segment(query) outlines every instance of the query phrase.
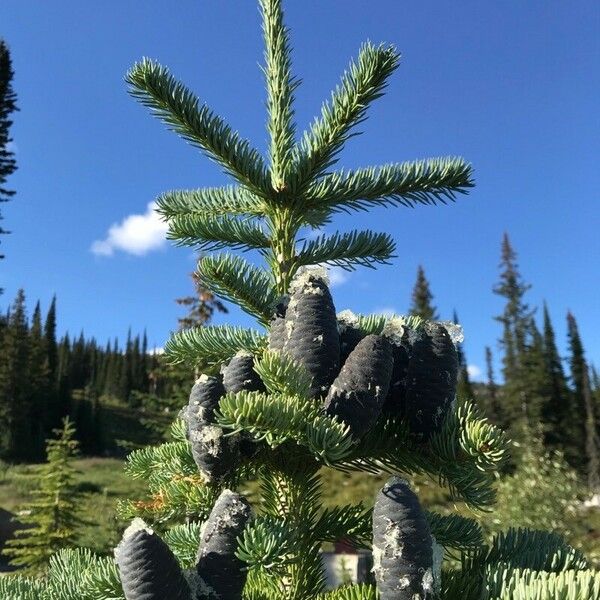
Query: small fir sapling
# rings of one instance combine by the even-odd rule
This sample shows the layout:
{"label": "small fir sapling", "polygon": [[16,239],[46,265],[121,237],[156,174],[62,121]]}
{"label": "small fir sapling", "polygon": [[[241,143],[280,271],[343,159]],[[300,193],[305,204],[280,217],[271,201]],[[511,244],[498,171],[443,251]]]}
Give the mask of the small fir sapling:
{"label": "small fir sapling", "polygon": [[456,348],[446,327],[439,323],[430,323],[423,327],[413,345],[407,373],[406,406],[408,422],[411,433],[426,441],[440,428],[455,398],[458,373],[458,360]]}
{"label": "small fir sapling", "polygon": [[206,522],[202,527],[200,544],[197,560],[195,584],[199,598],[210,600],[241,600],[247,572],[244,568],[244,564],[235,554],[238,547],[238,539],[241,535],[251,515],[250,506],[245,498],[239,494],[225,489],[218,498]]}
{"label": "small fir sapling", "polygon": [[349,355],[328,393],[325,403],[325,410],[328,415],[337,418],[348,425],[353,436],[359,438],[373,426],[379,417],[385,399],[387,395],[393,366],[392,345],[385,336],[372,334],[363,338]]}
{"label": "small fir sapling", "polygon": [[332,298],[323,276],[316,270],[307,270],[297,276],[290,288],[290,298],[285,317],[285,337],[283,351],[305,368],[312,379],[309,395],[314,398],[324,396],[339,370],[340,360],[340,344],[336,314]]}
{"label": "small fir sapling", "polygon": [[225,436],[225,432],[215,421],[214,412],[218,405],[220,399],[226,392],[220,377],[201,375],[192,388],[188,405],[181,411],[181,416],[186,424],[186,432],[191,445],[192,454],[200,473],[209,481],[220,480],[234,469],[238,459],[238,436]]}
{"label": "small fir sapling", "polygon": [[115,558],[126,600],[191,600],[190,589],[176,558],[170,549],[162,539],[140,519],[135,519],[125,531],[121,542],[115,550]]}
{"label": "small fir sapling", "polygon": [[373,511],[373,549],[374,571],[380,600],[424,600],[434,597],[434,543],[427,520],[418,499],[405,480],[395,477],[387,482],[377,496]]}

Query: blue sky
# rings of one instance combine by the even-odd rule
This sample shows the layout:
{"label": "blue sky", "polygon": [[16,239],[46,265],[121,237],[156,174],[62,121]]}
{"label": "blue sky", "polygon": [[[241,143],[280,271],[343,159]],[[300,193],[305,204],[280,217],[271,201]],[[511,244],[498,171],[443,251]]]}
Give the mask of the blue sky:
{"label": "blue sky", "polygon": [[[563,349],[567,308],[576,314],[590,360],[600,363],[598,291],[600,280],[599,189],[600,5],[594,1],[433,1],[287,0],[287,21],[292,30],[295,71],[304,82],[297,94],[296,114],[301,130],[312,119],[363,40],[394,42],[404,57],[383,98],[375,102],[361,136],[351,139],[339,163],[348,167],[445,155],[462,155],[474,164],[477,188],[452,206],[383,210],[335,221],[342,231],[355,226],[390,232],[398,243],[398,255],[392,266],[356,272],[334,287],[337,308],[366,312],[390,309],[406,311],[418,263],[424,266],[442,316],[449,319],[455,307],[465,328],[468,363],[482,368],[484,345],[495,347],[500,330],[492,318],[503,304],[490,290],[498,277],[499,246],[503,232],[508,231],[519,255],[522,274],[533,286],[528,299],[535,306],[547,299]],[[58,294],[59,329],[90,334],[101,340],[147,329],[151,343],[162,347],[180,312],[173,298],[191,293],[192,252],[162,242],[162,229],[147,211],[148,204],[163,190],[221,184],[227,180],[217,167],[167,130],[127,95],[123,76],[132,63],[145,55],[160,60],[262,151],[266,145],[261,33],[258,10],[253,0],[167,0],[86,2],[79,0],[1,0],[0,34],[12,46],[19,106],[13,130],[19,170],[9,181],[18,196],[1,210],[13,234],[1,240],[6,259],[0,262],[1,307],[11,300],[19,287],[25,288],[31,305],[39,298],[45,311],[53,294]],[[226,320],[249,324],[247,317],[234,310]]]}

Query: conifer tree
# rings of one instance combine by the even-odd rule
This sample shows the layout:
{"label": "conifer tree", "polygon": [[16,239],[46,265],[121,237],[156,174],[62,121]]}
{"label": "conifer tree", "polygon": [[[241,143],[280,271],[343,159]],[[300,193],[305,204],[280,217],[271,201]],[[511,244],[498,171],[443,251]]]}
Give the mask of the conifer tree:
{"label": "conifer tree", "polygon": [[2,442],[1,455],[19,459],[30,458],[33,445],[33,438],[31,428],[31,388],[29,376],[29,329],[26,311],[24,290],[20,289],[10,310],[10,316],[3,340],[3,352],[0,361],[0,399]]}
{"label": "conifer tree", "polygon": [[[459,369],[458,373],[457,394],[459,398],[473,399],[474,395],[473,388],[471,384],[466,357],[462,343],[457,343],[457,352]],[[455,324],[459,324],[459,320],[456,311],[454,311],[453,320]]]}
{"label": "conifer tree", "polygon": [[580,457],[585,457],[585,463],[581,465],[585,470],[588,476],[588,481],[592,490],[597,492],[600,461],[599,455],[600,451],[595,424],[596,423],[589,379],[589,373],[584,351],[576,320],[572,313],[568,312],[567,317],[569,348],[570,378],[573,392],[571,414],[580,449]]}
{"label": "conifer tree", "polygon": [[503,393],[503,411],[506,424],[511,424],[514,431],[522,430],[523,407],[525,404],[530,419],[534,419],[538,409],[531,392],[531,387],[528,383],[528,363],[536,363],[539,349],[532,338],[534,326],[533,321],[534,312],[525,301],[525,295],[531,286],[524,282],[518,269],[517,256],[505,232],[502,243],[500,269],[501,267],[500,281],[493,289],[494,293],[504,298],[506,303],[501,315],[495,318],[503,325],[503,332],[500,344],[504,352],[502,373],[504,378]]}
{"label": "conifer tree", "polygon": [[[12,80],[14,76],[10,51],[5,41],[0,38],[0,202],[7,202],[15,192],[4,187],[8,178],[17,168],[14,152],[10,148],[10,129],[12,125],[11,114],[18,109],[16,103],[16,95],[12,88]],[[9,233],[0,225],[0,235]],[[4,257],[1,253],[0,259]],[[0,221],[2,216],[0,211]]]}
{"label": "conifer tree", "polygon": [[485,349],[486,373],[487,380],[486,385],[486,391],[487,401],[485,413],[491,419],[493,423],[506,427],[506,424],[501,413],[498,395],[498,387],[495,381],[493,362],[493,355],[490,347],[486,346]]}
{"label": "conifer tree", "polygon": [[[135,518],[116,551],[116,567],[71,553],[61,573],[51,568],[43,594],[49,598],[59,584],[72,583],[75,563],[85,575],[75,593],[56,594],[57,600],[71,600],[84,592],[94,598],[210,600],[422,600],[440,595],[446,600],[500,598],[505,587],[520,589],[514,600],[531,598],[532,585],[563,592],[573,579],[578,590],[600,584],[600,577],[588,570],[585,559],[556,536],[515,529],[484,543],[480,526],[470,518],[426,512],[406,481],[394,476],[377,496],[373,512],[359,504],[323,509],[321,469],[426,474],[447,485],[451,496],[477,509],[493,504],[495,473],[506,457],[507,442],[503,434],[484,419],[470,402],[454,402],[458,367],[455,344],[462,339],[456,326],[407,317],[337,313],[324,271],[314,265],[329,264],[349,269],[388,261],[395,250],[390,236],[369,231],[323,234],[312,240],[301,236],[304,225],[320,227],[340,211],[351,213],[377,206],[433,204],[466,192],[472,186],[470,165],[455,157],[340,171],[334,169],[341,150],[398,65],[399,55],[393,46],[365,44],[304,136],[296,136],[292,98],[298,83],[291,75],[290,43],[280,0],[260,0],[265,46],[269,145],[267,160],[162,66],[145,58],[126,75],[133,94],[182,137],[220,164],[236,183],[231,186],[165,193],[157,201],[172,239],[207,251],[257,249],[266,266],[248,261],[233,253],[205,255],[198,263],[199,277],[210,290],[244,308],[266,331],[227,326],[205,326],[176,332],[165,348],[171,359],[203,370],[172,429],[173,441],[130,454],[128,472],[149,482],[150,499],[127,503],[121,508]],[[324,542],[343,538],[373,550],[376,585],[351,585],[326,593],[319,550]],[[253,516],[247,500],[234,490],[249,476],[256,476],[261,486]],[[459,554],[463,567],[441,571],[443,547]],[[161,536],[139,516],[167,529]],[[13,584],[34,589],[37,583],[22,579]]]}
{"label": "conifer tree", "polygon": [[412,294],[412,303],[409,312],[410,315],[417,316],[425,320],[435,320],[439,318],[436,307],[432,303],[433,297],[428,280],[426,278],[423,267],[419,265],[417,273],[417,277]]}
{"label": "conifer tree", "polygon": [[58,347],[56,335],[56,296],[53,296],[50,306],[46,315],[44,326],[44,338],[47,355],[48,375],[49,386],[47,399],[48,409],[48,418],[45,430],[49,431],[58,426],[60,422],[60,409],[58,405]]}
{"label": "conifer tree", "polygon": [[19,520],[26,528],[16,530],[15,538],[8,541],[4,554],[11,558],[10,563],[14,566],[23,568],[23,572],[38,574],[44,571],[51,556],[60,549],[74,547],[76,539],[76,528],[80,521],[77,516],[78,496],[74,480],[75,472],[72,462],[77,453],[78,442],[74,440],[75,429],[69,419],[65,418],[62,428],[54,431],[56,438],[48,440],[46,445],[47,463],[40,468],[38,475],[39,486],[33,493],[35,500],[23,506],[19,513]]}
{"label": "conifer tree", "polygon": [[32,439],[34,443],[33,456],[42,458],[44,450],[44,441],[46,433],[45,429],[48,421],[48,398],[50,390],[48,375],[49,371],[46,345],[43,331],[40,306],[38,301],[34,310],[29,338],[30,342],[28,374],[30,382],[31,396],[30,400],[31,408],[31,415]]}
{"label": "conifer tree", "polygon": [[504,379],[508,383],[518,367],[520,358],[525,349],[533,312],[526,303],[524,297],[531,286],[524,282],[518,270],[517,256],[511,244],[507,232],[503,238],[501,252],[501,282],[494,287],[494,293],[506,299],[506,304],[502,314],[495,319],[503,325],[503,335],[501,342],[504,351],[503,370]]}
{"label": "conifer tree", "polygon": [[542,419],[544,423],[544,439],[546,445],[563,451],[572,460],[572,454],[569,450],[573,447],[571,435],[575,432],[569,430],[570,416],[570,395],[561,359],[556,344],[554,330],[547,305],[544,302],[543,321],[543,327],[544,353],[546,369],[546,379],[548,386],[548,392],[547,401],[542,410]]}

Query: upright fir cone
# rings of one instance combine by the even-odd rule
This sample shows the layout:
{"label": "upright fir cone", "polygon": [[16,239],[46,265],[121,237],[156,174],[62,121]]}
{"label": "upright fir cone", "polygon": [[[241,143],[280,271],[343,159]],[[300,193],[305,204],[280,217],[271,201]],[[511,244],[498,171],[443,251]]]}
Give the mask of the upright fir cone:
{"label": "upright fir cone", "polygon": [[325,402],[325,411],[329,416],[336,417],[348,425],[353,436],[360,437],[372,427],[379,416],[388,391],[393,366],[392,345],[385,336],[371,334],[362,339],[350,354],[330,389]]}
{"label": "upright fir cone", "polygon": [[239,440],[234,436],[225,437],[225,433],[221,427],[215,423],[214,412],[218,405],[220,399],[225,393],[225,389],[220,379],[212,376],[202,375],[196,382],[192,389],[188,405],[182,411],[181,416],[186,423],[187,435],[191,444],[192,454],[200,472],[208,481],[220,480],[234,469],[238,461],[238,448]]}
{"label": "upright fir cone", "polygon": [[265,391],[264,384],[254,369],[254,358],[252,354],[247,352],[240,352],[233,357],[227,365],[223,367],[222,371],[224,388],[227,393],[236,393],[243,390],[252,391]]}
{"label": "upright fir cone", "polygon": [[410,346],[407,333],[402,337],[402,342],[393,344],[393,369],[388,393],[383,408],[383,414],[394,417],[404,418],[406,414],[406,387],[410,354],[409,353]]}
{"label": "upright fir cone", "polygon": [[205,600],[241,600],[247,572],[243,570],[244,564],[235,554],[238,545],[237,538],[241,536],[251,514],[250,506],[244,497],[236,493],[226,489],[221,494],[215,503],[206,523],[202,527],[201,538],[196,567],[198,598]]}
{"label": "upright fir cone", "polygon": [[122,585],[126,600],[191,600],[191,594],[190,589],[175,557],[164,541],[157,535],[140,519],[135,519],[125,531],[122,540],[115,550],[115,558],[120,575]]}
{"label": "upright fir cone", "polygon": [[339,371],[340,359],[340,346],[336,315],[331,295],[323,277],[311,271],[305,271],[295,279],[290,289],[290,298],[285,317],[285,339],[283,351],[304,367],[312,377],[312,384],[310,390],[310,397],[316,398],[324,395]]}
{"label": "upright fir cone", "polygon": [[286,340],[285,317],[289,300],[289,296],[284,296],[275,308],[275,312],[271,321],[269,329],[269,349],[275,351],[282,351]]}
{"label": "upright fir cone", "polygon": [[377,495],[373,513],[373,549],[374,571],[378,590],[381,600],[423,600],[432,598],[434,591],[433,558],[433,542],[428,523],[419,503],[417,496],[412,492],[407,482],[399,478],[391,478]]}
{"label": "upright fir cone", "polygon": [[446,328],[440,324],[429,324],[424,330],[422,335],[416,340],[413,346],[407,374],[406,407],[410,430],[425,441],[440,429],[455,397],[458,372],[458,361],[456,349]]}
{"label": "upright fir cone", "polygon": [[340,342],[340,364],[343,365],[350,354],[358,344],[367,334],[358,327],[358,317],[349,310],[344,310],[337,315],[338,326]]}

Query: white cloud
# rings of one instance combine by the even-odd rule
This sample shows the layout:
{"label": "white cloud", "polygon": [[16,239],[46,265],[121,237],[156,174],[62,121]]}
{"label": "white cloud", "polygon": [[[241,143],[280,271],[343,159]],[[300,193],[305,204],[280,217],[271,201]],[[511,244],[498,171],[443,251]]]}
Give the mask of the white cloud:
{"label": "white cloud", "polygon": [[328,272],[329,282],[331,287],[336,287],[342,285],[348,281],[350,273],[340,267],[328,267]]}
{"label": "white cloud", "polygon": [[100,256],[111,256],[118,250],[137,256],[141,256],[164,245],[166,241],[167,224],[163,222],[155,211],[156,203],[150,202],[144,214],[135,214],[125,217],[121,222],[111,225],[105,238],[101,240],[94,241],[90,249],[93,253]]}
{"label": "white cloud", "polygon": [[153,348],[148,350],[147,354],[152,355],[160,355],[164,354],[165,351],[163,347],[155,347]]}
{"label": "white cloud", "polygon": [[378,307],[374,310],[373,311],[374,314],[381,314],[386,316],[387,317],[391,317],[400,313],[393,307],[389,306],[381,306],[383,307]]}
{"label": "white cloud", "polygon": [[481,368],[476,365],[471,364],[467,366],[467,370],[470,378],[474,380],[481,380],[482,372]]}

